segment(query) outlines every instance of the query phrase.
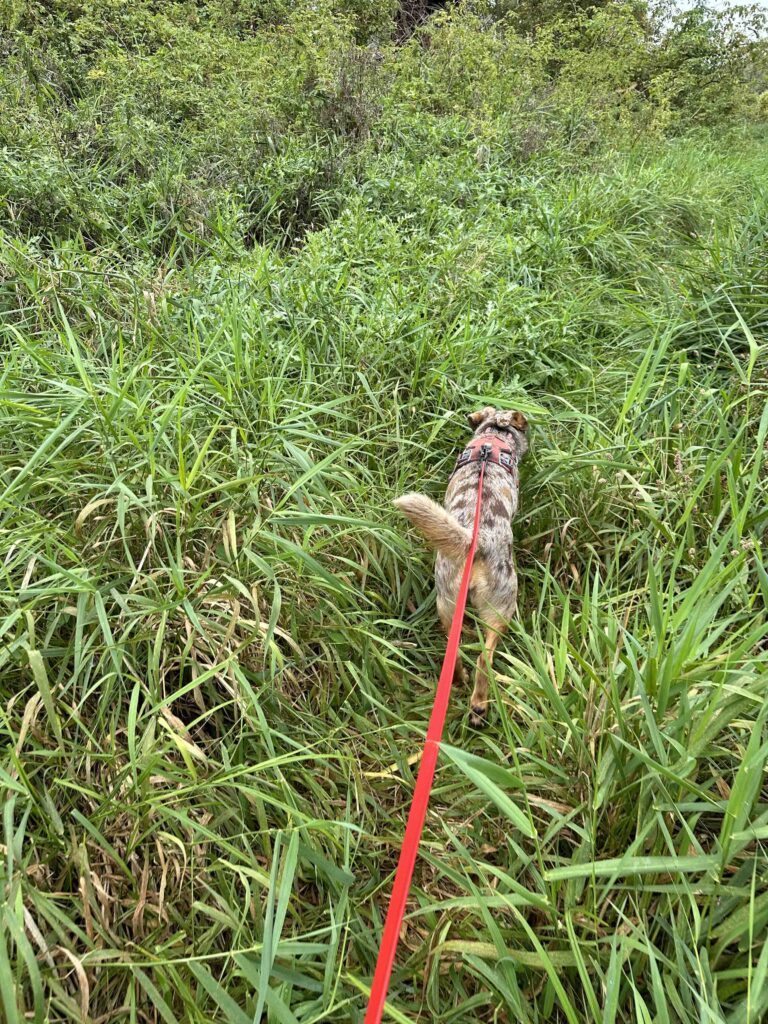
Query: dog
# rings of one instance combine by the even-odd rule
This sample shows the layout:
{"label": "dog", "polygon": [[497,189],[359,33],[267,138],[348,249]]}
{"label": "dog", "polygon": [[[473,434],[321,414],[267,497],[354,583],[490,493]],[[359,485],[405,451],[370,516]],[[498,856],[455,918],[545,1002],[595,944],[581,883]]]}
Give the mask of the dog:
{"label": "dog", "polygon": [[[477,550],[471,576],[469,599],[485,625],[484,651],[478,659],[470,705],[470,723],[475,726],[483,725],[487,716],[489,676],[495,649],[517,607],[517,578],[513,557],[513,539],[511,523],[517,511],[519,494],[519,463],[528,449],[527,420],[520,411],[501,411],[489,406],[467,416],[475,435],[469,447],[461,453],[447,487],[443,508],[424,495],[411,493],[396,499],[395,504],[437,552],[435,571],[437,610],[443,629],[449,632],[464,567],[471,541],[483,449],[486,463]],[[466,671],[459,657],[454,675],[454,682],[466,683]]]}

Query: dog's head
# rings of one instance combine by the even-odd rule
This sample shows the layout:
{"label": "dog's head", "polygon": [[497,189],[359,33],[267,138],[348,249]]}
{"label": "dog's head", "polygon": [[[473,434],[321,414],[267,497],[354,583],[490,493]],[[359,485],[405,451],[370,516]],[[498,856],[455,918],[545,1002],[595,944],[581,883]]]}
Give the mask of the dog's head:
{"label": "dog's head", "polygon": [[513,410],[499,410],[489,406],[468,415],[468,421],[476,436],[485,433],[498,433],[510,435],[515,441],[519,457],[527,451],[528,445],[527,436],[528,421],[522,412]]}

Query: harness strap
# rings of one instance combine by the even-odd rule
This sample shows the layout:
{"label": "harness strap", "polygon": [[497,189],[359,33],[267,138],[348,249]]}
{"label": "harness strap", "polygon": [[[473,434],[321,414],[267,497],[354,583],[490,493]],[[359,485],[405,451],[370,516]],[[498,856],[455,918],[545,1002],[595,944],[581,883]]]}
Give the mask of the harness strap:
{"label": "harness strap", "polygon": [[514,476],[517,466],[516,454],[502,439],[495,435],[483,435],[473,439],[470,443],[459,455],[452,473],[451,477],[461,468],[472,462],[479,461],[497,464]]}

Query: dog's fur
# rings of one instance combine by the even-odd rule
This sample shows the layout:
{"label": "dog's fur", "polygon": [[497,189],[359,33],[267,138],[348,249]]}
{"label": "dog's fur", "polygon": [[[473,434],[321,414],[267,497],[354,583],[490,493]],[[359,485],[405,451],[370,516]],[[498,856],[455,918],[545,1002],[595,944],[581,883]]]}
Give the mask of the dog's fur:
{"label": "dog's fur", "polygon": [[[478,660],[470,707],[470,719],[473,725],[482,725],[487,714],[489,674],[496,645],[517,607],[517,579],[513,559],[511,522],[518,508],[518,471],[513,473],[492,462],[486,466],[478,541],[469,594],[470,600],[486,627],[483,653]],[[443,508],[424,495],[408,493],[394,502],[437,551],[435,574],[438,616],[445,631],[449,631],[472,532],[480,470],[480,461],[472,461],[458,469],[449,482]],[[487,407],[467,417],[475,435],[497,435],[515,453],[517,465],[527,450],[527,421],[522,413]],[[454,681],[466,682],[466,673],[459,658]]]}

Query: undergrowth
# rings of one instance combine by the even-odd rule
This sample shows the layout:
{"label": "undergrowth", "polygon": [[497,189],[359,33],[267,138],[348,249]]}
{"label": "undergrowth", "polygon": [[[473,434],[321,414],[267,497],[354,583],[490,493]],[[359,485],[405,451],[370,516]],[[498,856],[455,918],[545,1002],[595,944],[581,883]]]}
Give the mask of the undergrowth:
{"label": "undergrowth", "polygon": [[23,161],[7,160],[0,248],[0,668],[3,810],[0,999],[7,1021],[360,1022],[443,648],[431,589],[431,559],[390,505],[407,488],[440,496],[472,409],[487,404],[524,410],[532,425],[515,530],[521,613],[497,652],[489,728],[468,728],[465,694],[455,693],[386,1012],[391,1021],[758,1022],[768,1010],[767,574],[766,569],[768,154],[761,130],[669,140],[654,135],[586,151],[581,141],[536,143],[531,125],[498,112],[471,127],[465,111],[413,111],[381,98],[370,134],[352,118],[265,149],[247,184],[210,193],[181,165],[151,170],[75,159],[32,143]]}

